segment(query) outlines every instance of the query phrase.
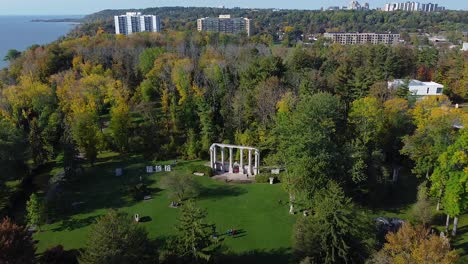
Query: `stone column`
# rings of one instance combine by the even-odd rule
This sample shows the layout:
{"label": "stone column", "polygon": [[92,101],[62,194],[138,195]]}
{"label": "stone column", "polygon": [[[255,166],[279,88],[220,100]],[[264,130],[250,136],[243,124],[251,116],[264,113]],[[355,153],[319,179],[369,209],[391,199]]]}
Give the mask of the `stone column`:
{"label": "stone column", "polygon": [[252,173],[252,151],[250,148],[248,151],[248,175],[250,175],[251,177]]}
{"label": "stone column", "polygon": [[214,169],[213,154],[213,148],[210,148],[210,165],[212,169]]}
{"label": "stone column", "polygon": [[259,172],[260,162],[260,155],[259,151],[255,151],[255,167],[256,165],[255,173],[256,175],[259,174],[260,170]]}
{"label": "stone column", "polygon": [[213,156],[213,162],[215,171],[217,171],[216,164],[216,157],[217,159],[216,155],[217,157],[216,149],[216,145],[214,145]]}
{"label": "stone column", "polygon": [[229,148],[229,173],[233,173],[233,148]]}
{"label": "stone column", "polygon": [[221,169],[224,174],[225,171],[225,164],[224,160],[225,162],[224,155],[224,147],[221,147],[221,158],[222,164]]}
{"label": "stone column", "polygon": [[241,148],[239,148],[240,154],[240,161],[239,174],[243,174],[244,170],[243,172],[243,149]]}

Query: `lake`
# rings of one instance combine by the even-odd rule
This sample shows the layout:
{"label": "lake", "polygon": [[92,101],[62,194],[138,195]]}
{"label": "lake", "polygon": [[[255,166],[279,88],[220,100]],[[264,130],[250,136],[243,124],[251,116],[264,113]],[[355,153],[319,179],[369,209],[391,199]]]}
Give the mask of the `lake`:
{"label": "lake", "polygon": [[52,42],[62,36],[64,36],[78,24],[67,22],[30,22],[34,19],[49,19],[72,18],[80,18],[83,16],[73,16],[68,15],[64,16],[0,16],[0,68],[7,67],[8,63],[2,60],[9,49],[15,49],[22,51],[35,44],[39,44],[40,45]]}

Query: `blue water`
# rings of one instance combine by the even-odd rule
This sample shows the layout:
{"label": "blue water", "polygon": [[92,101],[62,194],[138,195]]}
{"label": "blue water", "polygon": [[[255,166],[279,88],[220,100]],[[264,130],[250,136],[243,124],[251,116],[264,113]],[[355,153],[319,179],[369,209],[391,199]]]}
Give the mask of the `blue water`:
{"label": "blue water", "polygon": [[22,51],[35,44],[46,44],[52,42],[60,37],[65,35],[77,25],[75,24],[67,22],[62,23],[46,22],[31,22],[31,20],[36,19],[72,18],[79,18],[82,16],[68,16],[0,16],[0,69],[9,65],[3,59],[9,49],[15,49]]}

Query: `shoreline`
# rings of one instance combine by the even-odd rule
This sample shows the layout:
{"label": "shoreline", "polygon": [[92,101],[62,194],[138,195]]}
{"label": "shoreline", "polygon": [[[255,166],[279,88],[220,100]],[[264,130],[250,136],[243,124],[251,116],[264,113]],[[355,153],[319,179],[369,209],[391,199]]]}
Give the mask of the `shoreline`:
{"label": "shoreline", "polygon": [[33,19],[29,21],[32,22],[38,22],[55,23],[73,23],[80,24],[82,23],[82,19],[68,18],[63,18],[61,19]]}

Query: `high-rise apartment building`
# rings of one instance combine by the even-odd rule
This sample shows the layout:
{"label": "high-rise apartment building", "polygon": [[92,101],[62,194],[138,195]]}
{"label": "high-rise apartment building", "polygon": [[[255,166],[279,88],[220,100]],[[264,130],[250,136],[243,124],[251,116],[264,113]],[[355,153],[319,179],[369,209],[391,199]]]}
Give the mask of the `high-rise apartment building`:
{"label": "high-rise apartment building", "polygon": [[445,7],[439,6],[436,4],[429,3],[427,4],[422,4],[418,2],[411,2],[407,1],[409,2],[397,3],[388,3],[384,5],[383,11],[390,12],[399,10],[403,11],[414,12],[418,11],[425,12],[432,12],[441,11],[445,10]]}
{"label": "high-rise apartment building", "polygon": [[127,12],[126,15],[116,16],[114,17],[115,25],[115,30],[116,34],[130,35],[134,33],[143,32],[160,32],[161,30],[160,20],[159,16],[151,15],[143,15],[139,12]]}
{"label": "high-rise apartment building", "polygon": [[388,34],[366,33],[324,33],[324,37],[330,39],[335,43],[339,43],[344,45],[363,44],[369,43],[374,44],[395,44],[399,43],[400,39],[400,34]]}
{"label": "high-rise apartment building", "polygon": [[237,34],[245,32],[248,36],[252,36],[252,20],[247,18],[233,18],[229,15],[221,15],[217,18],[202,18],[197,20],[197,27],[198,31],[218,32],[223,33]]}

